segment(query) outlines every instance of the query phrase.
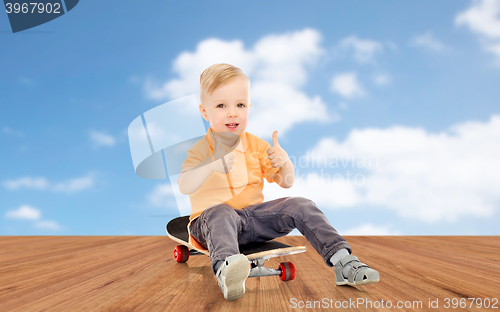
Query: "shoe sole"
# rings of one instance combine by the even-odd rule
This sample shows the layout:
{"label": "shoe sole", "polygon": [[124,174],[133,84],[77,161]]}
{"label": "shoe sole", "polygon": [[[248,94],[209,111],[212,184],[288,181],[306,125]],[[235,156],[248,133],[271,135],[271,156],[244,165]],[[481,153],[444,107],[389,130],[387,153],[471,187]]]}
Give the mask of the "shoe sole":
{"label": "shoe sole", "polygon": [[224,291],[224,298],[229,301],[235,300],[240,298],[245,292],[245,282],[250,272],[250,264],[246,257],[240,259],[236,259],[227,266],[225,274],[221,277],[223,281]]}

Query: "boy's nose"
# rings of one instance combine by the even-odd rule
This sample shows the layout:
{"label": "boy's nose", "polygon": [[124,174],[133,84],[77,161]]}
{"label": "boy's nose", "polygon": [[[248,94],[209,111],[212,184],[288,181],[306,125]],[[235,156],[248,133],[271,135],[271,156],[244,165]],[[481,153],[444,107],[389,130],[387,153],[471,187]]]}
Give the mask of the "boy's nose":
{"label": "boy's nose", "polygon": [[228,112],[228,118],[236,117],[237,115],[236,116],[236,111],[234,109],[230,109]]}

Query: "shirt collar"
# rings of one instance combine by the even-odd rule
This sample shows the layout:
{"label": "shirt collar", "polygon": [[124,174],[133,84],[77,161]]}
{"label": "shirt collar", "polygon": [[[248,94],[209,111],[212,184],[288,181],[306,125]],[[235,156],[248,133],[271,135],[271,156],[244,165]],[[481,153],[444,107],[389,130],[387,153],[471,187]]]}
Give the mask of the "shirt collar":
{"label": "shirt collar", "polygon": [[[245,152],[246,152],[248,145],[246,133],[245,131],[239,135],[240,140],[239,138],[237,145],[234,149],[244,153]],[[213,151],[212,141],[211,143],[211,137],[210,133],[214,131],[212,130],[210,126],[207,132],[207,136],[210,147]],[[223,144],[222,143],[223,147],[229,147]]]}

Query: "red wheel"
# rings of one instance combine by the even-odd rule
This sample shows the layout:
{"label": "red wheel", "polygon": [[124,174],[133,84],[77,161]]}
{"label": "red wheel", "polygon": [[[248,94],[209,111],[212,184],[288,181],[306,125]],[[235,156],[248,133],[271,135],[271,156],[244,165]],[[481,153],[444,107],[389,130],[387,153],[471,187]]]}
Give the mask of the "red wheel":
{"label": "red wheel", "polygon": [[290,262],[281,262],[278,269],[282,271],[281,272],[280,277],[282,281],[286,281],[293,280],[295,277],[295,269],[294,265]]}
{"label": "red wheel", "polygon": [[189,258],[189,251],[187,247],[182,245],[179,245],[175,247],[174,252],[174,257],[177,263],[182,263],[186,262]]}

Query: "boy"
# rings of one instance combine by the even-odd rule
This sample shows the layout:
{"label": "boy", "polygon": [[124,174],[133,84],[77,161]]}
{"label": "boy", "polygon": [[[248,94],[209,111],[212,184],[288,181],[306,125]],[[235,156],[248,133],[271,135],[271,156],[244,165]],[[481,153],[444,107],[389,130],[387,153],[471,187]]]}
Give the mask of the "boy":
{"label": "boy", "polygon": [[361,285],[379,282],[379,274],[350,254],[352,249],[330,224],[324,215],[311,200],[299,197],[282,198],[263,203],[263,177],[270,183],[275,182],[282,187],[287,188],[292,187],[294,180],[294,167],[286,152],[279,144],[276,130],[273,134],[273,147],[266,141],[246,132],[250,104],[250,81],[239,68],[226,64],[215,64],[205,70],[200,77],[200,113],[211,124],[206,135],[189,150],[178,181],[180,191],[184,194],[189,194],[192,208],[188,229],[190,234],[190,242],[197,247],[209,250],[213,270],[226,300],[234,300],[239,298],[245,293],[245,281],[250,271],[250,264],[246,256],[239,253],[238,245],[254,242],[262,242],[286,235],[296,228],[302,233],[329,266],[334,266],[336,285]]}

